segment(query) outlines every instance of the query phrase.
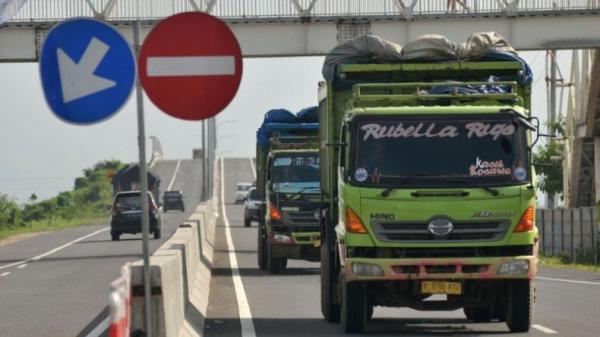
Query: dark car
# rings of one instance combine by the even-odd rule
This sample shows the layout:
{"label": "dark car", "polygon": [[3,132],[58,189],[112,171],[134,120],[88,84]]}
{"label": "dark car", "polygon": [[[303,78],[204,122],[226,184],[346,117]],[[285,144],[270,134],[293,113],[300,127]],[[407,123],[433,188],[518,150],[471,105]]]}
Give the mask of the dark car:
{"label": "dark car", "polygon": [[175,190],[171,191],[165,191],[163,195],[163,211],[166,212],[172,209],[177,209],[183,212],[185,211],[184,198],[183,192],[180,190]]}
{"label": "dark car", "polygon": [[253,187],[248,191],[248,195],[245,201],[244,206],[244,223],[245,227],[250,227],[252,221],[258,221],[259,211],[262,201],[258,196],[257,188]]}
{"label": "dark car", "polygon": [[[118,192],[114,198],[112,209],[111,228],[111,237],[113,241],[117,241],[123,233],[133,234],[142,233],[141,221],[142,211],[141,193],[137,191]],[[161,238],[161,221],[157,205],[151,193],[148,193],[149,203],[149,229],[155,239]]]}

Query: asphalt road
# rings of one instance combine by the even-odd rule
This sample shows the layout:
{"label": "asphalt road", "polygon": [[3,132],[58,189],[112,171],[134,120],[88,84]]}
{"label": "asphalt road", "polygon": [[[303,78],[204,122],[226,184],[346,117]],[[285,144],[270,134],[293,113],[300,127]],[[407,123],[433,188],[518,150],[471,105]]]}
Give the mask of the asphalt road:
{"label": "asphalt road", "polygon": [[[118,276],[120,268],[124,263],[141,258],[142,243],[140,235],[122,235],[120,241],[111,242],[107,223],[67,229],[41,235],[0,247],[0,337],[35,336],[56,337],[87,336],[101,323],[106,323],[108,295],[111,281]],[[172,184],[171,189],[181,189],[185,194],[186,212],[171,211],[162,214],[162,239],[150,241],[151,252],[171,236],[179,224],[188,218],[200,200],[201,178],[201,160],[165,160],[158,163],[154,170],[161,178],[162,192]],[[105,329],[97,329],[94,333]],[[30,260],[36,257],[41,259]]]}
{"label": "asphalt road", "polygon": [[[320,313],[319,264],[299,261],[290,261],[288,269],[282,275],[274,276],[258,269],[256,251],[257,231],[255,222],[251,228],[243,227],[243,207],[233,203],[236,182],[250,182],[254,180],[253,169],[249,159],[226,159],[224,167],[224,197],[227,222],[221,217],[217,229],[217,239],[208,315],[205,328],[206,336],[324,336],[340,336],[344,335],[339,325],[326,323]],[[552,334],[560,336],[600,336],[600,274],[585,272],[544,268],[540,270],[537,282],[537,300],[534,313],[534,326],[528,334],[517,334],[521,336],[544,336]],[[500,334],[511,336],[504,323],[475,324],[467,322],[461,310],[446,312],[421,312],[408,309],[376,308],[374,318],[368,325],[365,335],[392,336],[437,336],[456,335],[483,336]],[[231,236],[231,243],[226,241],[228,230]]]}

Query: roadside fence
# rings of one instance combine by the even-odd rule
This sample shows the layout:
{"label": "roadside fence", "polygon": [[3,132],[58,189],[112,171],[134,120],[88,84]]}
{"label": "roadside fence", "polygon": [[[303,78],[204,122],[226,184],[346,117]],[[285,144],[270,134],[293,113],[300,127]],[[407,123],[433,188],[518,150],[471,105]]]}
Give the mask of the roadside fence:
{"label": "roadside fence", "polygon": [[536,213],[536,222],[540,235],[540,253],[545,256],[552,256],[564,258],[571,262],[590,263],[598,264],[600,252],[600,232],[598,224],[598,210],[594,207],[584,207],[580,208],[537,209]]}

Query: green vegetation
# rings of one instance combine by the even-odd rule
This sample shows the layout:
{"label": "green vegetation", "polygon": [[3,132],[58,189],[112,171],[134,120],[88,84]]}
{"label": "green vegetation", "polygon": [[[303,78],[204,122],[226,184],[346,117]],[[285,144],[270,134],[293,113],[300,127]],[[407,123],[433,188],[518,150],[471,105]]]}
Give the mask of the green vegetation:
{"label": "green vegetation", "polygon": [[578,259],[576,264],[572,259],[567,256],[563,255],[559,256],[546,256],[540,255],[538,265],[540,266],[556,268],[574,269],[579,270],[596,272],[600,272],[600,265],[594,264],[595,263],[588,258],[586,259]]}
{"label": "green vegetation", "polygon": [[119,161],[113,160],[100,162],[88,169],[83,169],[83,176],[75,179],[73,190],[59,193],[56,197],[37,202],[37,196],[32,194],[27,204],[20,206],[6,195],[0,193],[0,239],[17,234],[51,230],[93,223],[100,221],[106,221],[109,215],[109,210],[112,198],[112,186],[110,182],[111,176],[125,165]]}
{"label": "green vegetation", "polygon": [[[562,195],[563,189],[563,174],[562,159],[564,146],[564,142],[551,139],[550,141],[545,144],[537,146],[537,150],[533,156],[533,161],[536,172],[543,178],[539,180],[538,189],[552,196],[556,194]],[[560,139],[564,139],[565,129],[565,121],[562,119],[548,125],[549,133],[555,134]]]}

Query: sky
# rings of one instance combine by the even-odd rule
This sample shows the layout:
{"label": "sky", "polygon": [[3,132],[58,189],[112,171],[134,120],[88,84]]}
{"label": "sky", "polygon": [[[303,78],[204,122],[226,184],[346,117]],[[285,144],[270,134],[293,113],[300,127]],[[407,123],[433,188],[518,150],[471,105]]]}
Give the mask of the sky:
{"label": "sky", "polygon": [[[81,175],[83,169],[103,160],[116,159],[126,162],[138,162],[137,141],[137,119],[134,93],[122,110],[113,117],[101,123],[89,126],[70,125],[58,119],[46,105],[41,88],[37,63],[0,63],[0,193],[6,194],[20,202],[25,202],[33,192],[42,200],[54,196],[59,192],[72,189],[74,178]],[[244,71],[241,84],[236,97],[217,118],[218,134],[218,154],[227,157],[252,157],[255,152],[255,133],[266,111],[273,108],[285,108],[292,111],[317,104],[317,82],[322,80],[321,71],[323,57],[288,57],[284,58],[244,58]],[[201,146],[200,122],[192,122],[175,119],[160,111],[146,98],[145,104],[146,136],[155,136],[161,141],[164,155],[168,159],[182,159],[191,158],[193,149]],[[545,51],[520,53],[530,64],[534,71],[533,114],[544,119],[546,112],[546,90],[544,78]],[[559,63],[564,76],[568,81],[571,52],[562,50],[559,54]]]}

